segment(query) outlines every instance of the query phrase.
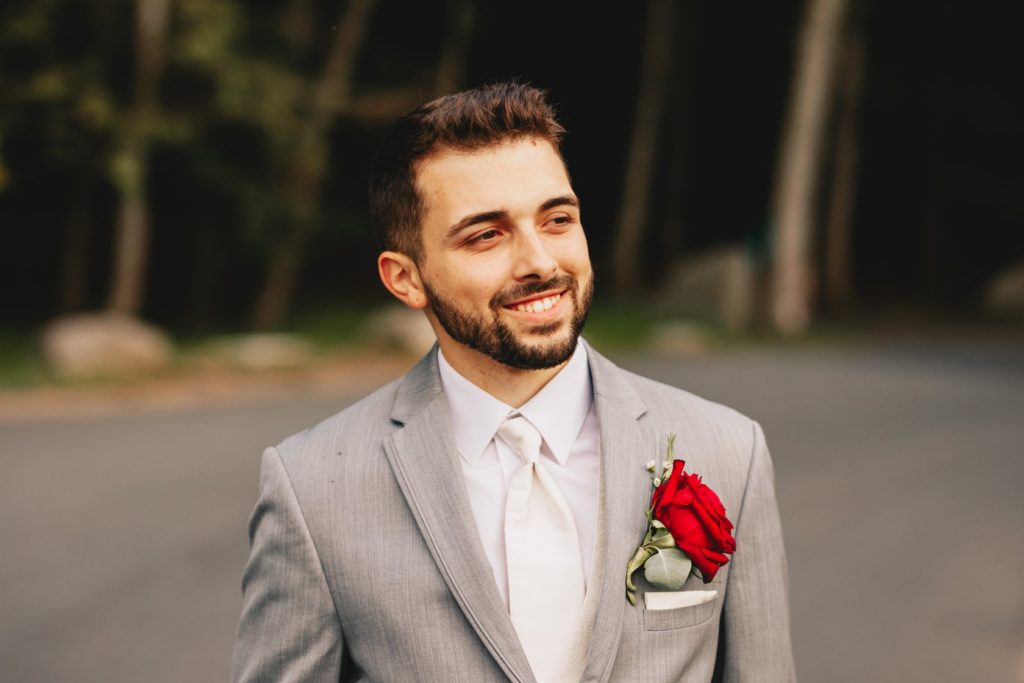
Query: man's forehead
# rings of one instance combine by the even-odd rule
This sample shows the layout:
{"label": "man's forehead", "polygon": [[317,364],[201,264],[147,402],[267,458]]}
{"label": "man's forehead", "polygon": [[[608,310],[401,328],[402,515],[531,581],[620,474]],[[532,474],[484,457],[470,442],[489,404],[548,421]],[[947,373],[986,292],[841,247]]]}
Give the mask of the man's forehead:
{"label": "man's forehead", "polygon": [[[469,151],[447,149],[423,158],[414,166],[416,190],[424,198],[429,194],[448,193],[464,189],[478,192],[485,189],[498,193],[512,189],[524,189],[528,186],[547,187],[560,186],[563,192],[570,189],[568,172],[561,158],[548,141],[541,139],[533,143],[523,144],[508,143]],[[515,184],[495,183],[495,172],[500,173],[500,177]]]}

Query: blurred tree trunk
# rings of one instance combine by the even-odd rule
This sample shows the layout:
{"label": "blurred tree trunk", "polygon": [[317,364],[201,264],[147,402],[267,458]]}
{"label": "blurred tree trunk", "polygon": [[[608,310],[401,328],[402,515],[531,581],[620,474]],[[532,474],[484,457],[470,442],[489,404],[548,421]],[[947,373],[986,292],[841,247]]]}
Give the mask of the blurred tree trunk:
{"label": "blurred tree trunk", "polygon": [[[86,308],[90,305],[88,293],[95,225],[95,199],[98,185],[109,159],[101,127],[92,128],[78,155],[78,164],[68,205],[66,229],[61,261],[60,282],[57,306],[58,313],[63,314]],[[109,63],[115,59],[114,53],[116,41],[114,25],[118,8],[109,3],[101,3],[91,9],[92,23],[88,30],[96,37],[100,61]],[[96,68],[90,80],[94,88],[102,78],[101,70]],[[96,88],[105,94],[100,99],[108,103],[112,99],[105,88]]]}
{"label": "blurred tree trunk", "polygon": [[675,10],[674,0],[653,0],[648,18],[640,84],[626,165],[622,200],[613,247],[612,275],[615,287],[620,294],[635,291],[639,278],[643,232],[648,218],[651,182],[658,147],[659,125],[663,113],[671,61]]}
{"label": "blurred tree trunk", "polygon": [[831,311],[840,311],[849,308],[855,298],[851,272],[851,231],[856,195],[859,164],[859,118],[865,66],[865,46],[863,36],[862,7],[854,6],[841,49],[839,96],[834,167],[826,227],[824,277],[825,298]]}
{"label": "blurred tree trunk", "polygon": [[448,3],[448,21],[444,43],[436,72],[434,91],[436,96],[458,91],[463,88],[469,43],[472,36],[476,17],[474,3],[470,0],[454,0]]}
{"label": "blurred tree trunk", "polygon": [[86,293],[90,256],[90,248],[93,229],[93,199],[98,170],[94,160],[97,154],[93,154],[83,161],[78,169],[68,207],[67,230],[63,246],[61,281],[58,309],[62,314],[82,309],[86,306]]}
{"label": "blurred tree trunk", "polygon": [[[338,114],[347,107],[352,87],[352,75],[356,56],[364,38],[374,0],[351,0],[346,5],[338,21],[337,29],[328,51],[321,77],[313,89],[308,107],[308,120],[301,125],[283,188],[299,211],[288,224],[283,239],[272,254],[268,273],[254,308],[252,324],[257,330],[277,327],[285,317],[293,298],[303,253],[312,229],[313,211],[322,183],[327,164],[328,138],[329,129]],[[292,3],[288,10],[298,26],[313,26],[312,14],[302,17],[301,13],[311,13],[312,9],[308,3]]]}
{"label": "blurred tree trunk", "polygon": [[200,214],[192,234],[190,272],[188,296],[188,320],[194,329],[210,328],[217,320],[217,313],[223,301],[228,283],[224,273],[224,255],[230,253],[230,248],[224,249],[224,234],[210,214],[204,212]]}
{"label": "blurred tree trunk", "polygon": [[845,0],[809,0],[799,38],[789,102],[783,130],[773,198],[772,221],[774,230],[771,315],[774,326],[781,333],[789,335],[803,333],[811,322],[809,305],[815,283],[809,257],[813,231],[816,190],[815,181],[821,157],[831,80],[834,74],[835,45],[839,36]]}
{"label": "blurred tree trunk", "polygon": [[693,0],[678,1],[680,15],[677,21],[678,26],[673,59],[672,90],[669,108],[668,144],[669,152],[666,179],[667,187],[664,228],[662,244],[668,262],[680,256],[684,247],[685,220],[684,216],[689,187],[689,150],[694,72],[696,56],[697,17],[696,4]]}
{"label": "blurred tree trunk", "polygon": [[116,236],[113,279],[108,297],[108,309],[132,315],[138,314],[143,301],[148,253],[150,218],[146,195],[147,164],[150,130],[158,111],[158,86],[164,60],[164,51],[168,22],[169,0],[136,0],[135,45],[136,64],[133,105],[128,115],[120,148],[114,157],[113,175],[121,193]]}
{"label": "blurred tree trunk", "polygon": [[[280,326],[292,304],[305,249],[310,237],[314,213],[328,164],[329,128],[340,114],[370,119],[390,120],[417,105],[419,94],[415,89],[399,89],[356,98],[352,92],[352,77],[356,56],[364,39],[375,0],[351,0],[337,23],[339,28],[330,47],[324,69],[309,106],[310,118],[303,126],[292,156],[292,166],[285,180],[285,191],[299,211],[272,257],[270,269],[253,311],[252,327],[266,329]],[[448,27],[437,67],[433,86],[437,94],[459,89],[464,78],[467,51],[475,22],[475,9],[471,0],[455,0],[449,4]],[[302,34],[311,19],[309,4],[300,0],[293,0],[288,10],[295,35]]]}
{"label": "blurred tree trunk", "polygon": [[[449,0],[445,36],[434,77],[432,92],[435,97],[463,90],[469,45],[474,34],[477,18],[476,4],[472,0]],[[352,120],[366,126],[378,126],[391,123],[424,102],[423,88],[416,84],[411,84],[355,94],[350,99],[346,115]]]}

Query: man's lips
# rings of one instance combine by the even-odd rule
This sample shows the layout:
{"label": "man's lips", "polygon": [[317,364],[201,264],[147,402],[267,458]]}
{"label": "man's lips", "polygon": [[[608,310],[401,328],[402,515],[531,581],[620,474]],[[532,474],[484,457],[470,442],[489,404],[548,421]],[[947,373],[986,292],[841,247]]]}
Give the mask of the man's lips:
{"label": "man's lips", "polygon": [[568,288],[561,290],[552,290],[538,294],[504,305],[504,308],[521,312],[536,313],[542,312],[556,307],[562,298],[568,292]]}
{"label": "man's lips", "polygon": [[532,294],[527,297],[506,304],[502,307],[512,310],[529,310],[533,309],[539,305],[545,306],[538,310],[544,310],[552,307],[558,304],[559,299],[569,290],[562,289],[560,290],[550,290],[536,294]]}

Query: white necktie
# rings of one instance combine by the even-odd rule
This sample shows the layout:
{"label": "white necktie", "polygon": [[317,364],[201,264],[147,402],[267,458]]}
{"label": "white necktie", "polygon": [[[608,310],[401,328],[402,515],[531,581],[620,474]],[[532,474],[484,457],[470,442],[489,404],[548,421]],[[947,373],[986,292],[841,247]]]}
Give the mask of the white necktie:
{"label": "white necktie", "polygon": [[510,481],[506,505],[505,535],[508,572],[510,617],[539,683],[569,680],[565,667],[574,646],[574,638],[584,602],[585,587],[578,535],[571,509],[540,457],[541,435],[524,417],[519,416],[506,420],[497,432],[524,461],[524,465],[514,472]]}

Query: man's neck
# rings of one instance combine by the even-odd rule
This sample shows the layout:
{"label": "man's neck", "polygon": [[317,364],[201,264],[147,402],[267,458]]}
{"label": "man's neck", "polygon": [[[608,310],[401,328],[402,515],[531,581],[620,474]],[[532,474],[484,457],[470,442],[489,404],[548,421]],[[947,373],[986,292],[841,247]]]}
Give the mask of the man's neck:
{"label": "man's neck", "polygon": [[438,341],[445,358],[456,371],[471,382],[499,400],[515,408],[521,407],[535,395],[568,363],[569,359],[554,367],[537,370],[525,370],[514,368],[499,362],[475,350],[449,339],[443,339]]}

